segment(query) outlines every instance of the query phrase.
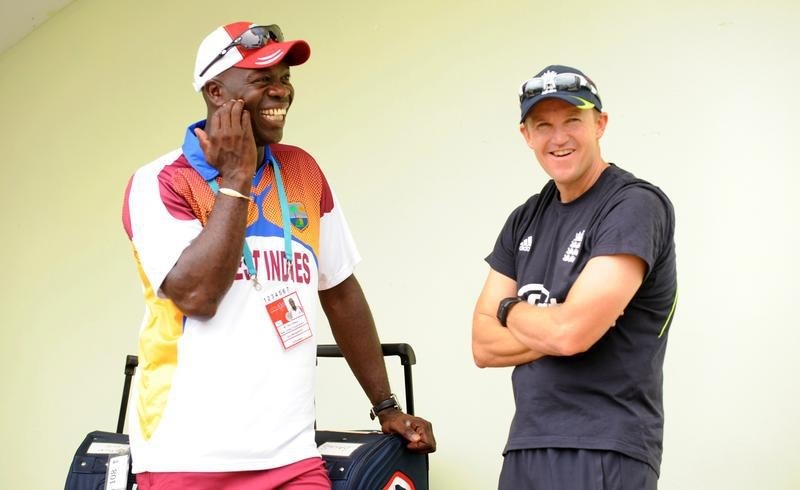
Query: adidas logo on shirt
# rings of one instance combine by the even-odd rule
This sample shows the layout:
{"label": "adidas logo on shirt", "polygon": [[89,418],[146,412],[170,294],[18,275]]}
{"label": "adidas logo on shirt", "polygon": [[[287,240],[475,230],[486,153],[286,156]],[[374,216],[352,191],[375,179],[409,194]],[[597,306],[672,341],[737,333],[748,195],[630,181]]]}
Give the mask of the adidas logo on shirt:
{"label": "adidas logo on shirt", "polygon": [[524,252],[530,252],[532,246],[533,240],[533,236],[531,235],[526,238],[520,242],[519,247],[519,251]]}

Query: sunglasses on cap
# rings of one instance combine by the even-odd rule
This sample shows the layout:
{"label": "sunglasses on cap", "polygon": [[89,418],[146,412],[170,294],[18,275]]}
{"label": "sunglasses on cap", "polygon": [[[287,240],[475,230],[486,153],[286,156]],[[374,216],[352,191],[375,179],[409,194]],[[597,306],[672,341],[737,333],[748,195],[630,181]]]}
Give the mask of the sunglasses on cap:
{"label": "sunglasses on cap", "polygon": [[253,26],[246,30],[229,44],[202,70],[198,76],[201,77],[217,62],[227,54],[233,47],[240,46],[244,49],[250,50],[262,48],[270,42],[282,42],[284,39],[283,34],[278,25],[268,25],[266,26]]}
{"label": "sunglasses on cap", "polygon": [[598,92],[593,83],[583,76],[575,73],[564,73],[556,74],[549,72],[540,77],[534,77],[522,83],[519,92],[519,97],[520,101],[543,94],[553,93],[557,91],[578,91],[583,89],[587,89],[597,97]]}

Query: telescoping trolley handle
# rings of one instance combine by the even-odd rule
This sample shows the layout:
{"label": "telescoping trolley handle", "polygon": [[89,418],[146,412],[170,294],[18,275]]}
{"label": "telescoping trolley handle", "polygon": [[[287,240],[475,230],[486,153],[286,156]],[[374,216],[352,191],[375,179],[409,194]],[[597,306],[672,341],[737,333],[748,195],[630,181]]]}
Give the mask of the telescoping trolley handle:
{"label": "telescoping trolley handle", "polygon": [[119,414],[116,432],[121,434],[123,431],[129,396],[131,381],[136,369],[138,365],[138,357],[135,355],[127,355],[126,360],[124,373],[125,377]]}
{"label": "telescoping trolley handle", "polygon": [[[393,356],[398,356],[403,367],[404,371],[405,395],[407,413],[414,416],[413,386],[411,368],[412,365],[416,364],[416,357],[413,349],[408,343],[381,343],[382,352],[384,357]],[[334,344],[322,344],[317,346],[317,357],[344,357],[338,346]]]}

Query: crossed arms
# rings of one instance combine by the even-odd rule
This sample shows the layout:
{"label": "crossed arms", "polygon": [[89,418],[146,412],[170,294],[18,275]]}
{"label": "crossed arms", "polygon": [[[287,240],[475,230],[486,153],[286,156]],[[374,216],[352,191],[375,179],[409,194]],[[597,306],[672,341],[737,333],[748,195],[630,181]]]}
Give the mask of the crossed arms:
{"label": "crossed arms", "polygon": [[504,298],[517,295],[517,282],[491,268],[476,305],[472,325],[472,347],[474,361],[479,368],[513,366],[534,361],[544,356],[570,356],[587,350],[599,340],[615,323],[642,283],[647,266],[641,258],[631,255],[611,255],[592,258],[587,264],[572,287],[563,303],[544,308],[522,302],[512,308],[507,318],[508,328],[504,328],[496,317],[498,304]]}

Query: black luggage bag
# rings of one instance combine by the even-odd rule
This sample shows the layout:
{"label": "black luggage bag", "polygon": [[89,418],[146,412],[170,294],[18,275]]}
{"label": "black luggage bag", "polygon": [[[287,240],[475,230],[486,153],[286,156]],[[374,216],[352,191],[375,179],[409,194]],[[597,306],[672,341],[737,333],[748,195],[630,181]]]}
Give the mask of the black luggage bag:
{"label": "black luggage bag", "polygon": [[[316,434],[316,441],[327,467],[333,490],[428,490],[428,455],[411,452],[406,447],[407,442],[401,436],[385,434],[378,431],[327,431],[317,429]],[[410,345],[403,343],[381,345],[384,356],[398,356],[404,369],[406,412],[414,415],[413,389],[411,367],[416,361],[414,352]],[[319,345],[317,349],[317,357],[343,357],[337,345]]]}
{"label": "black luggage bag", "polygon": [[65,484],[65,490],[124,490],[133,490],[135,483],[135,477],[131,471],[128,434],[122,434],[123,430],[131,380],[139,360],[136,356],[127,355],[124,373],[125,378],[116,432],[94,431],[87,434],[75,453]]}

